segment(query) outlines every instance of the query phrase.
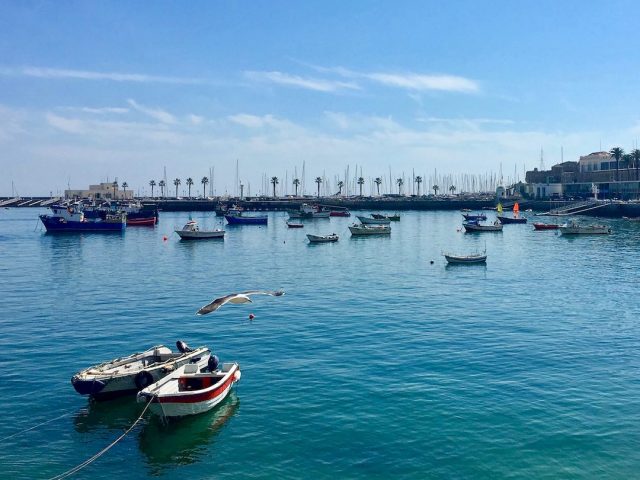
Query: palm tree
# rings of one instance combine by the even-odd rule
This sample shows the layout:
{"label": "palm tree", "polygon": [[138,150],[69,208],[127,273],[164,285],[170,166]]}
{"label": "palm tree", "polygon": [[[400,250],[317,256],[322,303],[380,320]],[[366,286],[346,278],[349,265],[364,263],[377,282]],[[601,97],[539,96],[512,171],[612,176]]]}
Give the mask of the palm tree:
{"label": "palm tree", "polygon": [[633,158],[636,171],[636,180],[640,179],[639,175],[640,157],[640,149],[635,149],[631,151],[631,157]]}
{"label": "palm tree", "polygon": [[118,182],[116,179],[112,184],[114,195],[113,197],[115,200],[116,196],[116,191],[118,187]]}
{"label": "palm tree", "polygon": [[362,197],[362,188],[365,182],[364,178],[363,177],[359,177],[357,181],[358,184],[360,188],[360,197]]}
{"label": "palm tree", "polygon": [[186,184],[188,187],[188,193],[189,199],[191,196],[190,191],[193,184],[194,184],[193,179],[189,177],[189,178],[186,179]]}
{"label": "palm tree", "polygon": [[275,177],[272,177],[270,182],[273,186],[273,196],[275,199],[276,195],[276,186],[279,182],[279,181],[278,177],[274,176]]}
{"label": "palm tree", "polygon": [[456,189],[457,188],[453,185],[452,184],[449,188],[449,190],[453,196],[454,192],[455,194]]}
{"label": "palm tree", "polygon": [[434,195],[436,195],[437,197],[437,193],[439,189],[439,186],[437,185],[433,185],[432,189],[434,190]]}
{"label": "palm tree", "polygon": [[166,185],[165,181],[163,180],[161,180],[158,185],[161,189],[161,197],[164,197],[164,188]]}
{"label": "palm tree", "polygon": [[420,196],[420,186],[423,181],[422,177],[421,176],[417,176],[415,179],[415,181],[417,184],[418,191],[417,195]]}
{"label": "palm tree", "polygon": [[203,186],[203,198],[207,197],[206,196],[205,192],[206,186],[209,182],[209,180],[206,176],[201,179],[201,182]]}
{"label": "palm tree", "polygon": [[375,182],[377,189],[377,193],[379,197],[380,195],[380,191],[379,193],[380,186],[382,182],[382,179],[380,177],[376,177],[374,181],[374,184]]}
{"label": "palm tree", "polygon": [[128,187],[128,183],[126,182],[127,181],[123,182],[121,186],[122,186],[124,193],[124,198],[126,198],[126,188]]}
{"label": "palm tree", "polygon": [[[609,153],[610,153],[611,157],[615,158],[616,162],[616,181],[619,181],[619,164],[620,160],[624,154],[624,150],[619,147],[615,147],[611,149]],[[616,191],[618,190],[618,186],[616,184]]]}
{"label": "palm tree", "polygon": [[342,189],[344,186],[344,182],[342,181],[338,181],[337,185],[339,188],[338,196],[339,194],[339,197],[342,193]]}
{"label": "palm tree", "polygon": [[322,182],[323,181],[321,177],[316,177],[315,182],[316,183],[317,183],[317,192],[318,199],[320,196],[320,186]]}
{"label": "palm tree", "polygon": [[404,180],[402,178],[398,178],[396,181],[396,182],[398,186],[399,192],[398,194],[400,195],[401,193],[401,189],[404,183]]}
{"label": "palm tree", "polygon": [[175,178],[177,179],[174,179],[173,183],[175,187],[176,193],[175,197],[177,198],[178,196],[178,187],[181,183],[181,180],[179,178]]}
{"label": "palm tree", "polygon": [[298,194],[298,188],[301,182],[300,181],[298,178],[294,178],[293,180],[293,184],[295,188],[295,195],[297,198]]}
{"label": "palm tree", "polygon": [[156,184],[155,180],[150,180],[149,184],[151,188],[151,197],[153,197],[153,190]]}

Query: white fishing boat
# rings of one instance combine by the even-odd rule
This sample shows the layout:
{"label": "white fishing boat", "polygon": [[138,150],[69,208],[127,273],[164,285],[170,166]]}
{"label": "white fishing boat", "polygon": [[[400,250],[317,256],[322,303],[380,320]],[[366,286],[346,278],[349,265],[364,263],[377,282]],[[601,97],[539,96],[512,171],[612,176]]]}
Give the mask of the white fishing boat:
{"label": "white fishing boat", "polygon": [[196,221],[190,219],[184,226],[181,230],[174,230],[179,235],[181,239],[188,240],[213,239],[220,239],[224,238],[225,231],[221,229],[207,230],[200,230],[200,229]]}
{"label": "white fishing boat", "polygon": [[310,243],[327,243],[336,242],[339,240],[339,236],[337,234],[333,233],[332,234],[326,235],[319,235],[307,234],[307,237]]}
{"label": "white fishing boat", "polygon": [[609,226],[603,225],[581,225],[573,220],[559,227],[560,232],[564,235],[578,235],[585,234],[589,235],[598,234],[609,234],[613,231]]}
{"label": "white fishing boat", "polygon": [[72,377],[71,382],[75,390],[82,395],[89,395],[99,400],[109,399],[128,394],[132,394],[159,380],[183,365],[210,354],[208,347],[189,348],[182,340],[176,343],[178,351],[174,352],[169,348],[163,345],[155,346],[145,351],[105,362],[85,369],[77,373]]}
{"label": "white fishing boat", "polygon": [[464,255],[460,255],[448,253],[443,253],[446,260],[449,264],[471,264],[486,263],[487,256],[485,251],[484,253],[476,253]]}
{"label": "white fishing boat", "polygon": [[389,235],[391,232],[391,227],[386,225],[367,225],[364,224],[360,225],[353,225],[348,227],[352,235],[353,236],[376,235]]}
{"label": "white fishing boat", "polygon": [[391,220],[388,218],[373,218],[369,217],[357,216],[357,219],[364,225],[386,225],[390,224]]}
{"label": "white fishing boat", "polygon": [[225,399],[233,386],[241,377],[241,373],[238,363],[223,363],[221,368],[218,368],[217,357],[212,356],[206,359],[202,358],[199,362],[184,365],[168,376],[140,391],[137,396],[137,401],[143,403],[151,402],[149,407],[152,413],[164,417],[180,417],[202,413],[209,411]]}
{"label": "white fishing boat", "polygon": [[320,206],[314,205],[309,205],[305,203],[300,206],[299,210],[289,210],[288,212],[289,218],[294,219],[307,219],[326,218],[330,218],[331,211],[327,210],[323,210]]}

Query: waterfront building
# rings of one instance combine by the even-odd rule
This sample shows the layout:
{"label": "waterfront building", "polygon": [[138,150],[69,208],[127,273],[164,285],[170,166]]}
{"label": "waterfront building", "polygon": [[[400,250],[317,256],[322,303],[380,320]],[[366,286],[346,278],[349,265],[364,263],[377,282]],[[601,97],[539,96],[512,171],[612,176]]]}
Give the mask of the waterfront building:
{"label": "waterfront building", "polygon": [[536,168],[525,173],[526,184],[525,193],[529,198],[548,199],[561,197],[578,198],[593,198],[594,186],[599,193],[599,199],[635,199],[640,198],[640,172],[634,168],[627,161],[621,160],[616,167],[616,161],[609,153],[600,151],[580,157],[578,161],[569,161],[554,165],[550,170],[540,171]]}
{"label": "waterfront building", "polygon": [[116,199],[120,200],[124,199],[128,200],[133,199],[133,190],[124,190],[119,187],[116,187],[114,192],[114,186],[112,182],[103,182],[96,185],[90,185],[88,190],[72,190],[74,189],[65,190],[65,198],[70,199],[81,199],[108,200]]}

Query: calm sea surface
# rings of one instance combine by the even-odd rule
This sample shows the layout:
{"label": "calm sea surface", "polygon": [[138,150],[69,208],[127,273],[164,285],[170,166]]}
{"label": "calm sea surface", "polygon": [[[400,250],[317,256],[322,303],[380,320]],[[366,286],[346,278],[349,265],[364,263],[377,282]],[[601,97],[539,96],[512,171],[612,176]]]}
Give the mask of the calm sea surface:
{"label": "calm sea surface", "polygon": [[[186,222],[189,213],[163,213],[157,228],[132,227],[123,234],[46,235],[40,228],[34,208],[0,210],[0,367],[0,439],[48,420],[56,420],[0,443],[0,476],[15,479],[49,478],[79,464],[115,440],[143,410],[132,398],[93,404],[74,392],[69,377],[86,366],[162,343],[173,348],[177,339],[211,347],[223,361],[239,361],[243,375],[234,393],[216,411],[164,425],[150,416],[109,452],[73,477],[86,479],[143,478],[331,478],[618,479],[640,477],[640,225],[610,220],[614,235],[568,239],[550,232],[534,232],[531,225],[506,225],[502,234],[463,234],[459,212],[405,212],[389,238],[350,238],[347,227],[355,217],[309,221],[302,230],[287,230],[284,213],[269,213],[269,227],[228,227],[225,241],[182,243],[172,231]],[[216,296],[254,288],[287,290],[283,298],[255,296],[253,305],[228,305],[208,316],[196,317],[193,312]],[[486,248],[487,266],[446,266],[441,251],[465,253]],[[337,244],[308,245],[305,233],[340,233]],[[211,214],[197,212],[192,217],[207,227],[220,222]]]}

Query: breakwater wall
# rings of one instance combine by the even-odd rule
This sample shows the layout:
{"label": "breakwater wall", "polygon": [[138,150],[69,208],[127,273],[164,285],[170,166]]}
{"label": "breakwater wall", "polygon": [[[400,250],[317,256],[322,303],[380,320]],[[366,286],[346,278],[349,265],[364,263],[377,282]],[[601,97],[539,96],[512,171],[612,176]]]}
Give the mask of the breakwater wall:
{"label": "breakwater wall", "polygon": [[[248,211],[275,211],[298,210],[303,203],[318,204],[329,207],[346,208],[350,210],[380,211],[433,210],[457,210],[468,209],[473,211],[493,208],[498,203],[493,199],[484,199],[446,198],[442,199],[424,198],[392,198],[386,197],[376,198],[321,198],[257,199],[244,200],[236,199],[164,199],[139,198],[146,205],[155,205],[160,211],[213,211],[221,205],[238,205]],[[631,217],[640,217],[640,203],[630,202],[612,202],[584,212],[580,215],[612,218]],[[61,199],[54,197],[24,197],[18,198],[0,197],[0,207],[20,208],[31,207],[46,207]],[[565,201],[518,200],[521,211],[531,209],[538,213],[571,206],[575,202]],[[510,209],[513,200],[502,200],[506,210]]]}

